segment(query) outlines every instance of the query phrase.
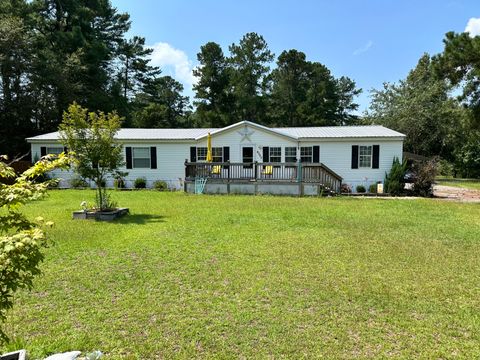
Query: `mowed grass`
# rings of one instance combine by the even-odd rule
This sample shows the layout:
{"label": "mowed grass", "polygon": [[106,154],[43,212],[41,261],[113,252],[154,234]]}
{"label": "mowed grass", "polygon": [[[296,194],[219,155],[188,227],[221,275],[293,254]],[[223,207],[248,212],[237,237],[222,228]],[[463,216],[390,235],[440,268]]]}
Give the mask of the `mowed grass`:
{"label": "mowed grass", "polygon": [[431,200],[387,200],[344,198],[302,198],[255,196],[204,196],[146,191],[113,193],[120,205],[130,207],[132,215],[113,223],[71,220],[71,211],[78,209],[81,201],[94,198],[93,191],[52,191],[50,197],[27,208],[31,216],[42,215],[57,223],[49,233],[55,243],[47,250],[42,275],[36,279],[34,291],[20,291],[6,328],[15,342],[2,350],[25,347],[34,359],[51,353],[77,349],[83,351],[102,350],[110,359],[205,358],[464,358],[480,358],[480,205]]}
{"label": "mowed grass", "polygon": [[460,179],[442,179],[437,182],[438,185],[452,186],[453,187],[463,188],[475,190],[480,190],[480,180]]}

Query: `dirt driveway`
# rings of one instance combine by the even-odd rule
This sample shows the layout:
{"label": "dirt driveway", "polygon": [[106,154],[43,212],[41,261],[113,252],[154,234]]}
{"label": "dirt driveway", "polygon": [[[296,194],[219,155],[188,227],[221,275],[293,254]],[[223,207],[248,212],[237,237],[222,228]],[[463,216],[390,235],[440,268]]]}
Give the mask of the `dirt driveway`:
{"label": "dirt driveway", "polygon": [[453,200],[465,202],[480,202],[480,190],[475,190],[463,188],[455,187],[440,185],[434,185],[434,194],[436,197],[448,200]]}

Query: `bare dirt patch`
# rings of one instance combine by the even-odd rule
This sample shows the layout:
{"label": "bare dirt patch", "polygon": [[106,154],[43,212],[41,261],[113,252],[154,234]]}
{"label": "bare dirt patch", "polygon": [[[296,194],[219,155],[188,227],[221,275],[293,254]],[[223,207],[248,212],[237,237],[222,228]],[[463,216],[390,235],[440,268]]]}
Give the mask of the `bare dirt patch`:
{"label": "bare dirt patch", "polygon": [[465,188],[455,187],[440,185],[434,185],[434,195],[438,198],[457,201],[466,202],[480,202],[480,191]]}

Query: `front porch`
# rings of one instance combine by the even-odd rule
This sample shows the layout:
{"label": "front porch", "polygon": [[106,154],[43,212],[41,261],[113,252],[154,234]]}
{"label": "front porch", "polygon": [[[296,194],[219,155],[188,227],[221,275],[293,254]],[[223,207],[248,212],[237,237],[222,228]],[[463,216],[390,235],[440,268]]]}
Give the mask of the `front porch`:
{"label": "front porch", "polygon": [[185,191],[191,193],[224,194],[234,193],[239,194],[265,194],[288,195],[318,195],[336,193],[340,192],[342,177],[337,174],[322,163],[274,163],[270,162],[262,163],[257,162],[251,163],[241,163],[219,162],[208,163],[202,162],[189,162],[185,161]]}

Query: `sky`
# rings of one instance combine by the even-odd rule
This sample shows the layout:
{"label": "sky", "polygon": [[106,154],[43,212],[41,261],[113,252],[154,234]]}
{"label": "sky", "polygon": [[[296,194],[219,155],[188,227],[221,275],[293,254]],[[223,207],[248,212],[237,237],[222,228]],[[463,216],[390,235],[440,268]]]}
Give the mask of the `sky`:
{"label": "sky", "polygon": [[196,57],[201,45],[213,40],[221,45],[227,55],[228,46],[239,41],[246,32],[256,32],[264,37],[270,49],[277,57],[283,50],[296,49],[305,53],[308,60],[319,62],[327,66],[335,77],[348,76],[364,91],[357,99],[361,112],[367,108],[370,100],[369,93],[372,88],[379,89],[384,82],[395,82],[406,77],[423,53],[435,54],[442,51],[444,34],[449,31],[461,32],[468,31],[472,36],[480,33],[480,0],[345,0],[341,1],[305,0],[137,0],[110,0],[119,12],[127,12],[131,15],[132,25],[129,36],[138,35],[146,38],[146,43],[153,48],[152,63],[161,67],[163,74],[172,76],[184,85],[186,95],[193,99],[192,83],[196,82],[191,70],[198,64]]}

